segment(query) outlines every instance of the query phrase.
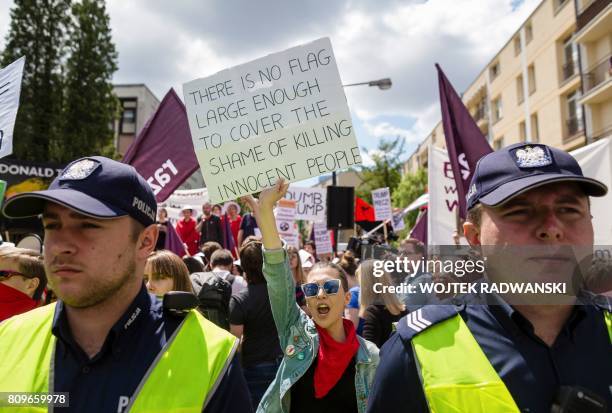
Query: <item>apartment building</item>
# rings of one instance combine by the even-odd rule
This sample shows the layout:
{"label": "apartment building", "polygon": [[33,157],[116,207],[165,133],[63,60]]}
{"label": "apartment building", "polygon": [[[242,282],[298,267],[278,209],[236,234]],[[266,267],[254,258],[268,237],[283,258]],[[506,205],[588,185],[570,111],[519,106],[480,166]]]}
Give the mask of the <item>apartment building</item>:
{"label": "apartment building", "polygon": [[158,99],[145,84],[120,84],[114,86],[113,90],[120,102],[121,108],[120,118],[116,119],[113,126],[115,147],[120,155],[123,156],[133,141],[149,119],[157,109],[160,103]]}
{"label": "apartment building", "polygon": [[[610,58],[610,51],[612,23],[605,13],[610,13],[610,0],[601,1],[606,7],[598,6],[600,11],[581,24],[578,19],[596,5],[600,0],[575,0],[589,3],[581,7],[569,0],[543,0],[501,49],[482,70],[468,88],[464,91],[462,99],[479,127],[494,149],[520,142],[539,142],[568,150],[583,146],[594,139],[605,135],[606,124],[610,135],[610,106],[612,90],[608,68],[602,78],[602,69],[598,66],[606,56]],[[443,128],[440,121],[413,154],[404,166],[404,172],[408,173],[427,166],[427,148],[430,143],[443,148],[445,144]],[[581,76],[581,67],[593,68],[594,74],[589,77]],[[586,78],[594,85],[585,89]]]}
{"label": "apartment building", "polygon": [[582,92],[578,103],[583,106],[585,129],[588,140],[592,141],[612,137],[612,0],[576,0],[577,24],[577,31],[575,38],[579,48],[580,64],[582,75]]}

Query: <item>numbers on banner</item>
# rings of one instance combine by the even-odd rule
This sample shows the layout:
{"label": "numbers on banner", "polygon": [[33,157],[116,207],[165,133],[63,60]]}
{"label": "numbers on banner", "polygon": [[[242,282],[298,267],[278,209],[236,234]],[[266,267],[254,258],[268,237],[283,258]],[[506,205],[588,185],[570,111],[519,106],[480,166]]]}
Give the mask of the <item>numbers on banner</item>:
{"label": "numbers on banner", "polygon": [[[172,176],[176,176],[178,174],[178,170],[170,159],[168,159],[154,172],[153,176],[149,177],[147,181],[151,187],[155,195],[156,195],[172,180]],[[165,172],[169,170],[170,174]]]}

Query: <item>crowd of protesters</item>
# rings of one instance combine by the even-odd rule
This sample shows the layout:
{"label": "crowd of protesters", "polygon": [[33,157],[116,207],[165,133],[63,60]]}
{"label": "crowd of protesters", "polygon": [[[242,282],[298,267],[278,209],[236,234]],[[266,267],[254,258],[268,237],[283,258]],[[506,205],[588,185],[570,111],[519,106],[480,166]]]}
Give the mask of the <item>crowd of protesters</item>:
{"label": "crowd of protesters", "polygon": [[[362,258],[353,251],[341,251],[334,255],[317,255],[315,242],[305,241],[300,248],[285,245],[278,233],[273,208],[286,193],[288,185],[281,180],[273,187],[265,190],[257,198],[246,196],[241,199],[251,211],[241,216],[238,202],[228,202],[223,206],[204,203],[200,220],[193,219],[193,207],[185,207],[175,229],[186,247],[183,257],[161,247],[170,225],[166,208],[159,208],[155,225],[159,234],[154,248],[143,257],[142,285],[150,294],[163,300],[168,296],[193,297],[200,315],[238,338],[238,358],[250,397],[249,409],[259,412],[366,412],[400,410],[409,403],[417,411],[426,411],[428,403],[470,406],[470,398],[455,402],[426,388],[416,399],[406,399],[401,387],[404,378],[420,390],[414,366],[426,358],[415,361],[414,352],[431,345],[434,350],[446,340],[419,341],[413,351],[406,345],[431,324],[453,319],[465,306],[428,306],[433,300],[451,298],[443,295],[408,296],[391,292],[384,288],[405,284],[417,285],[434,281],[454,282],[454,274],[417,271],[408,278],[387,269],[376,275],[375,260]],[[0,244],[0,322],[54,301],[51,286],[47,284],[43,253]],[[408,237],[399,243],[398,250],[382,258],[391,261],[398,257],[419,263],[427,256],[424,243]],[[585,286],[593,292],[610,293],[609,262],[595,262]],[[580,186],[537,190],[553,198],[557,191],[574,191],[563,202],[587,205]],[[470,240],[473,245],[480,245],[480,222],[473,209],[465,227],[474,231]],[[484,318],[477,322],[467,319],[469,328],[484,336],[500,326],[496,324],[489,330],[480,328]],[[514,383],[513,391],[520,393],[527,389]],[[601,380],[610,380],[600,370],[595,371]],[[514,311],[501,304],[495,311]],[[598,323],[597,338],[606,334]],[[511,357],[512,350],[509,346],[503,357]],[[456,328],[466,328],[459,317]],[[455,355],[445,361],[457,364]],[[374,282],[384,291],[375,293]],[[549,227],[537,236],[548,236]],[[596,306],[606,309],[610,301]],[[453,385],[447,385],[447,391],[455,391]],[[550,402],[538,400],[536,406]],[[506,218],[514,224],[518,218]],[[425,381],[435,377],[425,374]],[[612,340],[612,327],[607,327]],[[500,350],[493,346],[486,351]]]}

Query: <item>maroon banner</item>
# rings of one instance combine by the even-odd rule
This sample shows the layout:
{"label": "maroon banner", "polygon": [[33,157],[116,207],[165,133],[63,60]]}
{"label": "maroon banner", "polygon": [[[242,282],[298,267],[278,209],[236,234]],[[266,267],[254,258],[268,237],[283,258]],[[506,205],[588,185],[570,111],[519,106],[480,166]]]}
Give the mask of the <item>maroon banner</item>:
{"label": "maroon banner", "polygon": [[199,168],[192,141],[185,106],[172,88],[162,100],[159,107],[127,151],[122,161],[135,167],[151,186],[158,202],[162,202],[166,199],[188,178]]}
{"label": "maroon banner", "polygon": [[427,220],[428,213],[428,209],[424,209],[419,216],[416,221],[415,225],[412,229],[410,233],[410,237],[417,239],[422,242],[427,246],[428,239]]}
{"label": "maroon banner", "polygon": [[457,188],[460,218],[466,218],[466,195],[469,191],[469,185],[478,160],[483,156],[494,151],[478,127],[461,99],[438,64],[435,64],[438,74],[440,100],[444,133],[449,158]]}

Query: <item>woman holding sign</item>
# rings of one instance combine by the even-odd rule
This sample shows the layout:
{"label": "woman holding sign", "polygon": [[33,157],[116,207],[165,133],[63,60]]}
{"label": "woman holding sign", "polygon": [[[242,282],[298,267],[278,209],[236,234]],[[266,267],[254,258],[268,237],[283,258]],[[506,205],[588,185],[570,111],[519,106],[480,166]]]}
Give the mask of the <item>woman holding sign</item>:
{"label": "woman holding sign", "polygon": [[286,251],[278,234],[273,209],[275,203],[285,195],[288,185],[280,179],[274,187],[262,191],[258,200],[250,196],[242,198],[251,206],[262,234],[264,250],[264,271],[273,314],[284,355],[276,377],[259,404],[257,412],[281,412],[285,413],[314,412],[365,412],[369,392],[379,360],[377,346],[357,336],[353,324],[342,317],[345,306],[350,298],[346,274],[340,266],[330,263],[318,263],[313,266],[302,287],[306,300],[306,304],[312,315],[312,320],[297,306],[295,299],[295,286]]}

